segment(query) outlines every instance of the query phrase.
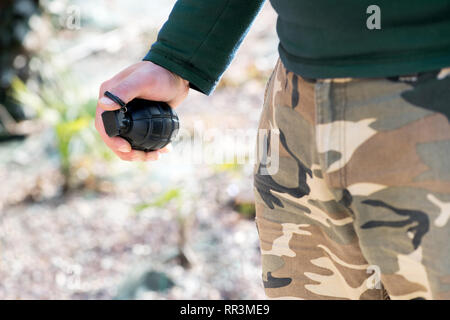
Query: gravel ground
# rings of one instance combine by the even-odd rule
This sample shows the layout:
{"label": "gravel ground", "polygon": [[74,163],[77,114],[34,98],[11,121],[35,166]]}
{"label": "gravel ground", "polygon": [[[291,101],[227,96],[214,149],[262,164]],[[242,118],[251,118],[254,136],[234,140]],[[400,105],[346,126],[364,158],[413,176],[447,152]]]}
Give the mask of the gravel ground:
{"label": "gravel ground", "polygon": [[[237,197],[251,201],[252,192],[251,163],[229,168],[213,165],[196,164],[188,161],[176,149],[157,163],[145,164],[131,164],[117,161],[109,165],[97,164],[102,174],[100,191],[88,188],[76,189],[61,196],[57,160],[52,152],[52,135],[44,128],[23,141],[4,144],[0,147],[0,179],[7,182],[0,186],[0,299],[110,299],[115,298],[138,299],[264,299],[261,277],[258,237],[253,219],[246,219],[234,210],[233,204]],[[243,44],[236,59],[225,74],[221,86],[210,98],[193,91],[178,112],[184,127],[188,131],[200,127],[204,129],[256,129],[261,109],[265,83],[275,63],[276,57],[275,15],[272,8],[266,5]],[[96,88],[105,77],[90,75],[94,65],[112,65],[104,74],[112,74],[139,58],[126,52],[145,52],[142,34],[117,52],[95,52],[76,62],[76,69],[90,81],[86,85]],[[177,199],[169,201],[162,206],[147,205],[168,191],[177,189]],[[205,145],[217,150],[227,147],[224,142]]]}

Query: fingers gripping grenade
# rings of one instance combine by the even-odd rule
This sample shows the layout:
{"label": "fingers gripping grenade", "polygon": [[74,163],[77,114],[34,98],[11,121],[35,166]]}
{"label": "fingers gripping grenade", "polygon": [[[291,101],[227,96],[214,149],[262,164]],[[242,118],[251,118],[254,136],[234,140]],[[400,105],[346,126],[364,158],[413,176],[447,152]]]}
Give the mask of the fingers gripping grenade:
{"label": "fingers gripping grenade", "polygon": [[123,138],[131,144],[132,149],[146,151],[151,151],[161,149],[172,141],[177,135],[179,128],[179,120],[177,114],[167,103],[147,100],[136,98],[126,104],[118,97],[108,91],[103,94],[121,106],[120,110],[106,111],[102,113],[102,118],[106,133],[111,137],[118,136]]}

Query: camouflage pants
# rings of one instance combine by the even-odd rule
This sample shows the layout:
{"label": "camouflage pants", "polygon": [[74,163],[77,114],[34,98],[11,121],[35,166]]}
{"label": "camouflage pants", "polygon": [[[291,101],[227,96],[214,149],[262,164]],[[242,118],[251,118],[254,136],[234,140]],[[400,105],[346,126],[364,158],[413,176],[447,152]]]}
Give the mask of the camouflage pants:
{"label": "camouflage pants", "polygon": [[260,128],[269,133],[265,143],[269,156],[274,154],[273,141],[278,141],[279,169],[271,174],[260,173],[268,165],[261,161],[256,164],[254,179],[257,215],[256,220],[262,256],[263,279],[266,295],[271,298],[332,299],[450,299],[450,123],[450,69],[420,74],[415,76],[378,79],[336,79],[308,80],[289,72],[279,60],[267,86]]}

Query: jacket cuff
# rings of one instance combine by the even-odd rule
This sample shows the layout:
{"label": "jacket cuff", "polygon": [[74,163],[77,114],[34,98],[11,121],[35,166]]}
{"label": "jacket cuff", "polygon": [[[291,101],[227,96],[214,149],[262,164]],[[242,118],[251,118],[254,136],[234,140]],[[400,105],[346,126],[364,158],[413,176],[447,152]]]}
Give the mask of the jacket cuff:
{"label": "jacket cuff", "polygon": [[217,80],[209,79],[203,75],[201,71],[195,68],[195,66],[187,62],[177,58],[161,50],[154,48],[152,48],[143,59],[145,61],[150,61],[176,74],[185,80],[189,81],[189,86],[193,89],[203,93],[209,95],[213,92],[218,82]]}

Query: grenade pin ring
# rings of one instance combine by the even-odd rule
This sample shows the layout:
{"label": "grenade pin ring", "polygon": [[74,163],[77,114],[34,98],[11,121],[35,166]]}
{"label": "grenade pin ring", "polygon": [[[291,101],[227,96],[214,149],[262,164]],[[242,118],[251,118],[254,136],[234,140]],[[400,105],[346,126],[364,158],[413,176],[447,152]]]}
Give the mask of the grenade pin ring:
{"label": "grenade pin ring", "polygon": [[105,90],[104,95],[107,97],[119,105],[120,105],[121,108],[120,109],[121,112],[125,113],[128,111],[126,105],[126,103],[118,97],[110,92]]}

